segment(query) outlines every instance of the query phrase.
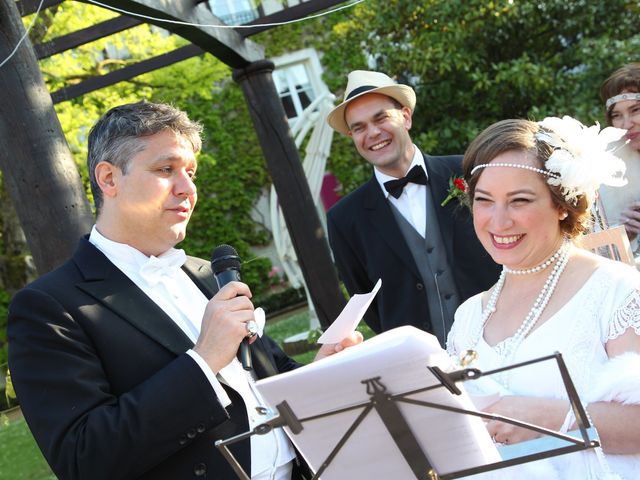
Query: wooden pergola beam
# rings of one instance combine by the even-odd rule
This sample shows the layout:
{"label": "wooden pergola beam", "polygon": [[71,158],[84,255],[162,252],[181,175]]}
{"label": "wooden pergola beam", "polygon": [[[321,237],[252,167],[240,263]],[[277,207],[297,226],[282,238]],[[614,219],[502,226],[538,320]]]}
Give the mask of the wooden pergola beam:
{"label": "wooden pergola beam", "polygon": [[[32,14],[36,12],[40,3],[40,0],[17,0],[16,3],[17,8],[21,16],[26,16]],[[44,0],[41,9],[46,9],[58,5],[65,0]]]}
{"label": "wooden pergola beam", "polygon": [[[54,39],[46,43],[38,44],[34,46],[38,59],[46,58],[65,51],[139,25],[144,22],[133,17],[123,15]],[[255,19],[245,25],[257,24],[255,28],[238,28],[236,32],[245,38],[275,27],[264,25],[269,24],[286,22],[307,16],[332,7],[343,2],[345,0],[311,0],[292,7]],[[49,0],[59,3],[64,0]]]}
{"label": "wooden pergola beam", "polygon": [[54,91],[51,95],[54,104],[70,100],[79,96],[134,77],[195,56],[205,53],[200,47],[191,44],[172,51],[122,68],[104,75],[92,77],[80,83]]}
{"label": "wooden pergola beam", "polygon": [[34,48],[38,59],[46,58],[65,51],[108,36],[141,24],[141,20],[126,16],[119,16],[80,30],[55,38],[51,41],[35,45]]}
{"label": "wooden pergola beam", "polygon": [[[246,39],[233,29],[227,27],[203,4],[194,5],[194,0],[103,0],[104,5],[108,8],[119,9],[160,20],[145,19],[146,22],[154,24],[186,39],[217,58],[232,68],[242,68],[253,62],[264,59],[264,48]],[[194,25],[185,25],[170,23],[162,20],[186,22]],[[206,27],[200,25],[215,25],[215,27]]]}
{"label": "wooden pergola beam", "polygon": [[[71,86],[60,89],[52,93],[52,97],[54,104],[70,100],[79,96],[114,84],[157,69],[162,68],[204,53],[204,50],[192,45],[191,48],[183,47],[162,55],[157,56],[104,75],[90,78]],[[46,52],[49,56],[128,28],[124,26],[129,22],[134,26],[142,23],[130,17],[121,16],[64,36],[59,37],[46,44],[36,45],[35,49],[40,59],[40,52]],[[344,0],[312,0],[293,7],[256,19],[246,25],[264,24],[285,22],[323,10],[344,2]],[[250,29],[238,29],[238,33],[244,37],[256,34],[275,27],[271,26],[258,26]],[[83,36],[85,41],[77,43]]]}
{"label": "wooden pergola beam", "polygon": [[234,70],[232,76],[242,89],[249,108],[249,113],[264,155],[266,165],[277,193],[278,198],[296,256],[314,305],[321,327],[326,328],[338,317],[346,302],[340,289],[337,274],[332,261],[328,243],[325,238],[322,224],[308,184],[301,160],[287,121],[285,112],[272,78],[272,73],[275,67],[273,63],[267,60],[256,62],[243,70]]}

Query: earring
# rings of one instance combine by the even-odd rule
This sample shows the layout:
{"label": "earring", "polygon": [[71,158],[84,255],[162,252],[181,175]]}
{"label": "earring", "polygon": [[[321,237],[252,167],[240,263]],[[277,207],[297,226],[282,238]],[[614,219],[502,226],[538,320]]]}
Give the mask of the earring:
{"label": "earring", "polygon": [[568,212],[565,211],[561,213],[560,218],[561,221],[566,219],[568,216]]}

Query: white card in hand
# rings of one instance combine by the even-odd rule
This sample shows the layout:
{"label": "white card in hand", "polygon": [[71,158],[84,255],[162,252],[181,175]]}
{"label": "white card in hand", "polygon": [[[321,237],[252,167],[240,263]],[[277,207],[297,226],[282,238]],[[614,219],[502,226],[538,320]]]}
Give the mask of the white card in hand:
{"label": "white card in hand", "polygon": [[382,284],[381,279],[379,279],[370,293],[353,295],[341,313],[325,332],[318,338],[318,343],[325,344],[338,343],[355,331],[364,314],[376,295]]}

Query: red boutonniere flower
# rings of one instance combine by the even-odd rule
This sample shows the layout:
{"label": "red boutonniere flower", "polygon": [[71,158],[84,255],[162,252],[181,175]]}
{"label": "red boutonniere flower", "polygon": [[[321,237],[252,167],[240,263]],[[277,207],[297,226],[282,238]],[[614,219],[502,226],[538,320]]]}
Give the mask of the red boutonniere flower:
{"label": "red boutonniere flower", "polygon": [[449,188],[447,197],[442,201],[441,206],[443,207],[450,201],[455,198],[459,199],[464,196],[466,189],[466,184],[463,178],[454,176],[449,179]]}

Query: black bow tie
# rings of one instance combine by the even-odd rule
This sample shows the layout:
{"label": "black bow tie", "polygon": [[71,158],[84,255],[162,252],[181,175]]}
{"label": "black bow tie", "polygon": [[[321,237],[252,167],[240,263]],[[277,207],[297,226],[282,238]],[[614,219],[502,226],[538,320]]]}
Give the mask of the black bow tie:
{"label": "black bow tie", "polygon": [[427,184],[427,177],[423,168],[419,165],[415,165],[406,175],[405,177],[385,182],[384,186],[389,194],[396,198],[400,197],[405,186],[408,182],[425,185]]}

